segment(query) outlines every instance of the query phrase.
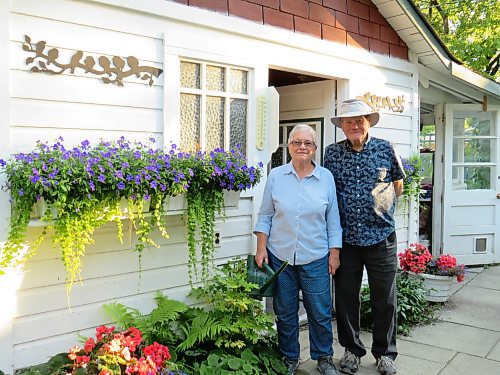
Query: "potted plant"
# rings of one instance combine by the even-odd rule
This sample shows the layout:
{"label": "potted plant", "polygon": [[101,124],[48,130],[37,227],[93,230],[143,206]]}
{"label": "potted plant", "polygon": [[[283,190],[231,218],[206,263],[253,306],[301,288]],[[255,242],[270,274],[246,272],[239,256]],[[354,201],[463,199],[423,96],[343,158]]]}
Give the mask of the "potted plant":
{"label": "potted plant", "polygon": [[[130,218],[138,240],[135,247],[139,255],[139,269],[142,251],[148,246],[157,246],[150,236],[152,229],[157,228],[163,236],[168,238],[165,217],[165,207],[170,198],[185,194],[188,202],[187,222],[190,280],[197,262],[196,248],[198,242],[196,236],[198,229],[201,237],[200,245],[202,270],[201,279],[207,280],[209,267],[213,258],[215,234],[215,217],[217,213],[224,217],[224,190],[239,192],[253,186],[260,181],[263,166],[249,167],[239,149],[226,152],[220,149],[211,152],[183,153],[173,144],[168,152],[156,147],[154,138],[145,143],[128,141],[123,137],[116,141],[102,141],[95,145],[86,140],[71,148],[66,147],[61,137],[52,146],[45,142],[38,142],[33,152],[14,154],[8,161],[0,160],[0,169],[7,176],[4,188],[11,193],[12,210],[8,240],[1,248],[0,259],[0,275],[6,268],[22,264],[34,254],[45,237],[49,234],[54,244],[60,247],[63,262],[66,268],[67,291],[69,296],[73,283],[79,279],[82,262],[87,246],[93,242],[93,232],[107,221],[115,221],[118,227],[118,239],[122,238],[122,219]],[[47,208],[41,210],[40,220],[44,228],[38,239],[32,244],[24,243],[34,204],[44,203]]]}
{"label": "potted plant", "polygon": [[[34,150],[27,153],[17,153],[7,161],[0,160],[0,166],[7,177],[4,188],[10,192],[12,209],[8,239],[2,247],[0,258],[0,275],[6,268],[22,264],[34,254],[48,232],[54,244],[59,246],[67,274],[66,278],[68,295],[74,282],[79,278],[82,262],[86,247],[93,242],[93,232],[107,221],[115,221],[118,227],[118,239],[122,237],[122,218],[130,218],[138,236],[136,247],[139,255],[147,245],[157,246],[148,236],[155,226],[167,237],[163,214],[163,203],[167,196],[185,191],[189,183],[189,173],[174,167],[181,163],[178,150],[166,153],[154,148],[154,139],[146,143],[131,142],[122,137],[117,141],[110,142],[102,141],[93,146],[86,140],[71,148],[66,147],[62,138],[50,146],[47,142],[38,142]],[[41,201],[50,208],[42,212],[40,220],[45,227],[37,241],[29,246],[24,242],[33,206]],[[153,221],[148,220],[143,209],[153,201]]]}
{"label": "potted plant", "polygon": [[424,278],[424,285],[428,291],[427,300],[434,302],[445,302],[451,294],[451,286],[454,278],[459,282],[463,282],[465,275],[465,268],[463,264],[457,264],[457,260],[454,256],[447,254],[442,254],[436,257],[433,257],[427,247],[421,244],[416,243],[412,243],[408,248],[398,255],[401,269],[406,272]]}
{"label": "potted plant", "polygon": [[215,249],[215,221],[216,213],[225,218],[224,191],[232,191],[239,192],[253,187],[259,182],[262,176],[262,162],[256,167],[246,165],[246,159],[238,146],[237,148],[229,151],[218,149],[208,152],[197,152],[187,157],[193,173],[188,190],[186,194],[187,200],[187,237],[189,257],[189,278],[191,285],[194,281],[195,267],[197,260],[197,244],[196,233],[199,228],[200,240],[201,268],[201,282],[209,279],[209,270],[212,262]]}

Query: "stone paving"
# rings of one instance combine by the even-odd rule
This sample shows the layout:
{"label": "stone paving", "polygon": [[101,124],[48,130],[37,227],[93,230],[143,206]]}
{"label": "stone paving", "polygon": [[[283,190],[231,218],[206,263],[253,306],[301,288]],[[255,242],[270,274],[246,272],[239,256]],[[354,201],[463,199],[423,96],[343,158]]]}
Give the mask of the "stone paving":
{"label": "stone paving", "polygon": [[[414,328],[410,335],[398,338],[398,357],[395,362],[401,375],[452,375],[461,374],[500,375],[500,265],[483,268],[472,268],[467,270],[466,279],[463,283],[454,285],[454,293],[448,302],[444,304],[438,315],[437,321],[431,324]],[[297,374],[302,375],[308,374],[317,375],[316,361],[309,360],[308,331],[301,331],[302,362]],[[370,353],[362,359],[359,375],[377,374],[374,357]],[[334,359],[337,366],[344,349],[334,343]],[[362,340],[368,348],[371,341],[371,333],[362,332]]]}

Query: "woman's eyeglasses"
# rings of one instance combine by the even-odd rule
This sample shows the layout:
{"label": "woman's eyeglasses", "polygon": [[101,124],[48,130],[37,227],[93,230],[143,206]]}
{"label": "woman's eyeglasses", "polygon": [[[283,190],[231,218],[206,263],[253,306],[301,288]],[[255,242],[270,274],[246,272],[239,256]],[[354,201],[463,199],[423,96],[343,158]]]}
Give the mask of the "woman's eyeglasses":
{"label": "woman's eyeglasses", "polygon": [[303,143],[306,148],[312,148],[316,146],[314,142],[310,141],[303,141],[297,140],[293,140],[289,143],[296,147],[300,147]]}

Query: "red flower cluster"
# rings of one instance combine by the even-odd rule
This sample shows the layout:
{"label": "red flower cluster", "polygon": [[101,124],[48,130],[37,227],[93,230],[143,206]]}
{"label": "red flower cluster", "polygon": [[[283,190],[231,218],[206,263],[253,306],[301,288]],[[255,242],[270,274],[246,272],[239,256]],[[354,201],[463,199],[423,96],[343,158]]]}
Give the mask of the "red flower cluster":
{"label": "red flower cluster", "polygon": [[453,276],[453,275],[457,277],[457,281],[460,282],[464,280],[465,276],[465,270],[463,264],[457,266],[457,261],[455,257],[447,254],[443,254],[436,259],[436,265],[437,269],[436,274],[440,274]]}
{"label": "red flower cluster", "polygon": [[401,269],[405,271],[410,271],[416,273],[421,273],[425,272],[427,265],[432,258],[431,254],[426,246],[416,243],[412,243],[409,248],[405,249],[404,252],[398,254]]}
{"label": "red flower cluster", "polygon": [[409,248],[398,254],[401,269],[406,272],[423,273],[440,276],[455,276],[458,282],[463,281],[465,276],[465,269],[463,264],[457,266],[457,261],[454,256],[447,254],[443,254],[435,258],[433,258],[427,247],[417,243],[412,243]]}
{"label": "red flower cluster", "polygon": [[87,339],[83,348],[75,346],[69,350],[68,358],[73,361],[71,368],[71,374],[75,374],[78,368],[85,368],[87,374],[96,375],[107,375],[124,374],[131,375],[135,374],[140,375],[155,375],[160,373],[164,370],[168,369],[168,365],[167,361],[171,358],[168,347],[155,342],[151,345],[143,347],[142,342],[142,334],[137,328],[133,327],[123,332],[116,332],[114,327],[99,326],[96,330],[96,341],[93,337]]}

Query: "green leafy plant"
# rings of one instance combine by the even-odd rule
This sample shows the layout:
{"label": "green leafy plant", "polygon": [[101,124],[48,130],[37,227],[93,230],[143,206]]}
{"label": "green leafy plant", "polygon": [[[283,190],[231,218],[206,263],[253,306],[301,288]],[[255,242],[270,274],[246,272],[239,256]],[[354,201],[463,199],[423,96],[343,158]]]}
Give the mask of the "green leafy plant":
{"label": "green leafy plant", "polygon": [[252,350],[247,348],[238,356],[226,353],[220,349],[215,350],[210,353],[206,361],[201,364],[199,368],[199,374],[204,375],[233,374],[278,374],[285,373],[283,363],[267,348],[261,348],[256,356]]}
{"label": "green leafy plant", "polygon": [[[7,178],[3,189],[10,191],[12,207],[8,240],[2,247],[0,255],[0,275],[8,268],[21,265],[34,255],[45,237],[50,237],[54,245],[60,247],[63,262],[66,268],[66,276],[68,297],[75,281],[79,280],[83,257],[88,246],[93,243],[94,231],[108,221],[115,221],[118,227],[117,237],[122,240],[122,218],[130,219],[138,239],[135,248],[139,255],[139,270],[142,251],[148,246],[159,247],[151,238],[152,229],[157,228],[162,235],[168,238],[164,206],[169,197],[186,193],[188,202],[187,233],[189,259],[190,283],[197,263],[197,247],[200,247],[202,268],[201,279],[207,281],[214,254],[215,214],[224,215],[223,190],[242,190],[253,187],[261,178],[262,168],[248,167],[240,150],[215,150],[209,153],[190,154],[182,152],[174,145],[166,152],[155,147],[155,142],[152,138],[147,143],[129,141],[122,137],[116,141],[102,141],[93,146],[87,140],[71,148],[66,147],[61,137],[52,145],[39,141],[34,150],[28,153],[16,153],[8,161],[0,160],[0,168]],[[31,244],[24,243],[33,206],[39,202],[44,202],[49,207],[42,214],[40,220],[45,226],[40,236]],[[152,207],[152,214],[144,214],[146,203]]]}
{"label": "green leafy plant", "polygon": [[[192,154],[187,159],[193,173],[189,188],[186,195],[188,207],[187,214],[187,237],[189,256],[189,279],[192,286],[196,275],[197,251],[198,246],[201,254],[201,282],[209,279],[209,271],[213,263],[213,257],[215,249],[215,220],[216,214],[225,219],[223,190],[240,191],[251,188],[259,182],[262,176],[262,163],[257,167],[251,167],[247,166],[245,157],[239,148],[227,152],[221,149],[216,149],[210,152]],[[200,241],[197,241],[197,229],[199,233]]]}
{"label": "green leafy plant", "polygon": [[[122,138],[113,142],[101,141],[93,147],[87,140],[71,148],[66,147],[61,137],[54,144],[38,142],[34,150],[28,153],[16,153],[8,161],[0,160],[0,166],[7,177],[4,188],[10,192],[12,205],[9,235],[0,255],[0,274],[7,268],[22,264],[34,254],[45,237],[50,236],[54,244],[60,247],[63,262],[67,272],[67,287],[68,297],[74,282],[78,280],[86,247],[93,242],[94,231],[108,221],[115,221],[118,227],[117,237],[122,240],[122,218],[130,218],[138,236],[136,249],[140,255],[146,246],[156,245],[148,236],[156,224],[163,236],[168,236],[161,218],[165,197],[185,190],[188,184],[187,173],[170,167],[179,157],[177,152],[166,154],[154,148],[152,138],[149,143],[131,142]],[[42,214],[40,219],[45,227],[38,239],[32,245],[24,242],[33,206],[41,201],[49,207]],[[154,222],[147,220],[143,212],[145,202],[149,202],[154,197]]]}
{"label": "green leafy plant", "polygon": [[286,370],[277,351],[276,336],[272,317],[264,311],[262,303],[254,299],[249,292],[257,285],[246,282],[246,263],[242,260],[232,260],[221,268],[205,286],[193,290],[191,295],[198,304],[202,303],[204,307],[189,307],[184,303],[172,300],[157,293],[155,299],[157,306],[149,315],[143,315],[137,310],[129,308],[117,303],[105,305],[105,311],[116,323],[124,328],[135,326],[143,332],[143,337],[148,341],[154,340],[168,346],[178,365],[191,374],[210,374],[213,364],[222,371],[235,371],[228,373],[271,374],[281,374]]}
{"label": "green leafy plant", "polygon": [[402,158],[402,163],[405,174],[405,177],[403,181],[403,192],[402,196],[406,204],[412,202],[416,202],[416,209],[418,212],[418,205],[422,178],[423,180],[421,162],[419,154],[414,154],[407,158]]}
{"label": "green leafy plant", "polygon": [[[427,291],[423,285],[423,280],[411,277],[404,273],[398,272],[396,279],[397,299],[397,312],[398,334],[408,335],[413,327],[420,324],[425,324],[431,322],[435,317],[436,307],[429,304],[426,300]],[[362,286],[361,293],[360,321],[362,327],[369,330],[372,328],[373,320],[370,302],[370,290],[368,284]]]}
{"label": "green leafy plant", "polygon": [[264,313],[261,301],[255,299],[251,294],[256,285],[247,281],[246,264],[243,260],[234,260],[224,265],[221,269],[205,287],[193,289],[191,293],[196,299],[207,302],[213,309],[209,311],[210,316],[223,323],[227,328],[218,334],[215,343],[217,347],[236,348],[244,348],[248,343],[255,344],[267,338],[262,336],[262,332],[273,332],[273,321],[270,315]]}

